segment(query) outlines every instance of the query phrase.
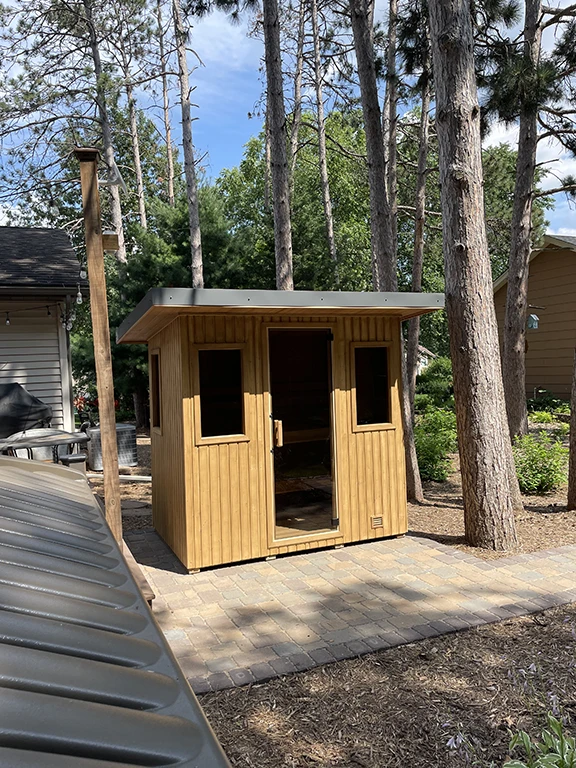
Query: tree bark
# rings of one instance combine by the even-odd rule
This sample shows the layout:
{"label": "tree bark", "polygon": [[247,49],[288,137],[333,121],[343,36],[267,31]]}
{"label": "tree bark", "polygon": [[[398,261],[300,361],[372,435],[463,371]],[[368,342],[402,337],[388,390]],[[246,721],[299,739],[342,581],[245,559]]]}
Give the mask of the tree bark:
{"label": "tree bark", "polygon": [[397,250],[397,109],[398,95],[396,61],[397,20],[398,8],[398,0],[389,0],[388,38],[387,47],[386,93],[384,111],[384,137],[387,167],[386,178],[390,212],[389,210],[388,222],[389,232],[388,236],[395,255]]}
{"label": "tree bark", "polygon": [[126,89],[129,113],[129,118],[131,139],[136,182],[136,187],[138,202],[139,218],[140,224],[143,229],[147,229],[147,221],[145,197],[139,142],[136,108],[131,82],[127,78],[126,83]]}
{"label": "tree bark", "polygon": [[[102,135],[103,155],[109,173],[112,177],[117,170],[115,161],[111,126],[108,112],[106,95],[97,33],[93,18],[91,0],[82,0],[85,13],[96,82],[96,100]],[[120,192],[117,185],[109,186],[112,225],[118,237],[118,249],[116,253],[117,260],[123,264],[127,263]]]}
{"label": "tree bark", "polygon": [[567,509],[572,510],[576,509],[576,350],[575,348],[573,374],[571,391],[570,410],[570,422],[569,453],[569,471],[568,486]]}
{"label": "tree bark", "polygon": [[397,284],[396,265],[396,254],[391,241],[389,224],[390,210],[386,181],[386,159],[374,59],[372,18],[373,14],[373,0],[350,0],[350,13],[358,71],[366,141],[370,204],[370,224],[371,230],[373,283],[375,290],[395,290]]}
{"label": "tree bark", "polygon": [[[526,328],[528,309],[528,281],[531,244],[533,192],[538,138],[537,118],[538,110],[534,104],[524,106],[520,116],[518,149],[511,232],[511,242],[503,339],[503,371],[508,421],[511,436],[527,434],[528,427],[525,386],[525,360]],[[530,68],[535,71],[539,65],[541,45],[541,0],[525,0],[524,47],[524,57]]]}
{"label": "tree bark", "polygon": [[[424,250],[424,238],[426,191],[427,165],[429,142],[429,121],[430,97],[429,66],[425,66],[423,74],[423,81],[421,95],[421,112],[419,130],[419,147],[416,180],[415,209],[415,223],[411,288],[413,292],[422,292],[422,285]],[[407,378],[406,382],[411,410],[413,414],[414,408],[418,362],[418,354],[420,323],[420,318],[416,317],[408,321],[407,348]]]}
{"label": "tree bark", "polygon": [[301,122],[302,110],[302,82],[304,55],[305,13],[305,0],[300,0],[299,8],[298,27],[296,62],[296,68],[294,76],[294,91],[293,96],[294,106],[292,116],[292,122],[290,134],[290,198],[292,199],[294,187],[294,176],[296,164],[298,145],[299,130]]}
{"label": "tree bark", "polygon": [[176,50],[178,63],[182,119],[182,135],[184,162],[189,218],[192,283],[193,288],[204,288],[202,251],[197,183],[192,133],[189,75],[186,50],[186,36],[180,4],[180,0],[172,0]]}
{"label": "tree bark", "polygon": [[332,203],[328,173],[327,158],[325,121],[323,97],[322,71],[318,22],[318,13],[317,0],[310,0],[310,4],[314,54],[314,79],[317,115],[318,149],[318,155],[320,178],[327,239],[330,258],[336,263],[337,257]]}
{"label": "tree bark", "polygon": [[148,392],[138,389],[133,394],[133,400],[135,416],[136,429],[143,429],[149,427],[148,409]]}
{"label": "tree bark", "polygon": [[517,545],[513,503],[519,497],[518,484],[510,471],[513,459],[506,418],[490,264],[483,213],[480,116],[475,75],[472,27],[469,3],[464,0],[430,0],[429,6],[436,92],[436,119],[439,147],[446,294],[462,478],[466,540],[471,545],[497,550],[511,549]]}
{"label": "tree bark", "polygon": [[267,113],[269,125],[271,160],[272,193],[275,241],[276,287],[280,290],[293,290],[292,244],[290,210],[290,189],[286,142],[287,132],[283,87],[278,0],[263,0],[263,21],[267,83]]}
{"label": "tree bark", "polygon": [[266,211],[270,211],[271,205],[271,157],[270,134],[268,114],[268,111],[266,107],[266,112],[264,129],[265,133],[264,139],[265,141],[265,167],[264,190],[264,206]]}
{"label": "tree bark", "polygon": [[162,84],[163,100],[163,117],[165,132],[167,160],[167,167],[168,175],[167,184],[168,202],[170,206],[174,207],[175,203],[174,182],[174,163],[171,133],[171,126],[169,102],[167,67],[168,60],[165,52],[164,39],[164,33],[161,4],[161,0],[157,0],[157,5],[156,9],[157,15],[160,64],[160,71]]}

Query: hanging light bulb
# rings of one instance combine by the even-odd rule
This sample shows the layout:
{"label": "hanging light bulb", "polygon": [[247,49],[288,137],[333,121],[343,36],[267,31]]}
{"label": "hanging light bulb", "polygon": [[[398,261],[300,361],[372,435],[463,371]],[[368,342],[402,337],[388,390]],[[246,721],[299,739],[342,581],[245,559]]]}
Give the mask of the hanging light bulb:
{"label": "hanging light bulb", "polygon": [[9,312],[6,312],[6,318],[5,322],[6,326],[10,326],[10,323]]}
{"label": "hanging light bulb", "polygon": [[73,324],[72,320],[70,319],[69,319],[66,324],[66,330],[68,331],[72,330]]}
{"label": "hanging light bulb", "polygon": [[87,278],[87,272],[85,267],[83,266],[82,266],[79,274],[81,279],[84,280]]}
{"label": "hanging light bulb", "polygon": [[83,299],[82,294],[80,289],[80,285],[78,285],[78,291],[76,297],[76,302],[79,306],[80,305],[83,303]]}
{"label": "hanging light bulb", "polygon": [[70,314],[70,321],[73,322],[76,320],[76,313],[74,309],[73,309]]}

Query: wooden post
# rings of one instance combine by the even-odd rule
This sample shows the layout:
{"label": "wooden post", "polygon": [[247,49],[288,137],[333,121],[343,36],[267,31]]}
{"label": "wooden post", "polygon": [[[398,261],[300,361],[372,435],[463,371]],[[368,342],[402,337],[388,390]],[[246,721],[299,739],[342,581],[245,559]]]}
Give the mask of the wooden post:
{"label": "wooden post", "polygon": [[76,148],[75,154],[80,163],[81,182],[85,230],[87,266],[90,288],[90,299],[101,436],[105,505],[106,519],[117,541],[122,541],[122,525],[113,382],[109,326],[103,251],[100,205],[97,176],[98,149],[92,148]]}

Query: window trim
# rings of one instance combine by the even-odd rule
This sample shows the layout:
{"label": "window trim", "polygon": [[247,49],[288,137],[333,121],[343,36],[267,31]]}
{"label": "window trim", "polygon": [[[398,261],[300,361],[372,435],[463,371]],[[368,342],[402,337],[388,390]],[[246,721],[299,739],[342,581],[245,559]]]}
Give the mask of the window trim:
{"label": "window trim", "polygon": [[358,425],[357,418],[356,370],[355,359],[355,350],[358,348],[366,348],[383,347],[388,349],[387,359],[388,375],[388,407],[389,417],[392,418],[392,392],[393,386],[391,382],[391,356],[390,352],[394,344],[390,341],[355,341],[350,343],[351,396],[352,398],[351,416],[352,420],[351,428],[353,433],[357,433],[381,431],[395,430],[396,426],[392,421]]}
{"label": "window trim", "polygon": [[[193,367],[193,383],[194,387],[193,398],[194,426],[194,446],[204,446],[237,443],[250,442],[248,415],[249,396],[246,389],[245,376],[246,371],[245,352],[247,343],[233,343],[222,342],[218,343],[191,344]],[[240,434],[223,435],[202,437],[201,416],[200,377],[199,351],[218,351],[241,350],[241,378],[243,411],[242,415],[244,432]]]}
{"label": "window trim", "polygon": [[[158,346],[157,348],[150,349],[149,358],[149,387],[150,409],[150,428],[153,433],[162,436],[163,417],[162,410],[162,377],[161,354],[161,350]],[[153,356],[157,358],[157,362],[158,384],[157,391],[153,383],[152,360]],[[156,406],[158,411],[158,424],[153,424],[153,416]]]}

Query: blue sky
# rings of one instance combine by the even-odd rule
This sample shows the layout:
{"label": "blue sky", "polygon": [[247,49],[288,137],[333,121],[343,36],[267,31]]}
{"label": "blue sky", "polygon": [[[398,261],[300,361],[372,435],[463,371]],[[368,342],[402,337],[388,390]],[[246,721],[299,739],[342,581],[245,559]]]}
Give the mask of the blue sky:
{"label": "blue sky", "polygon": [[[199,155],[207,155],[203,163],[208,177],[216,177],[222,168],[235,166],[241,160],[244,146],[248,139],[260,130],[262,120],[258,117],[249,118],[248,114],[253,112],[262,92],[261,58],[263,51],[262,41],[247,36],[249,20],[234,26],[223,13],[216,12],[196,23],[192,33],[191,45],[203,61],[204,66],[199,66],[191,55],[190,64],[196,67],[191,76],[191,84],[196,87],[192,99],[198,106],[194,111],[194,139]],[[547,162],[551,172],[543,186],[551,188],[558,185],[558,178],[570,174],[576,175],[576,160],[570,157],[555,143],[543,142],[539,148],[538,162]],[[573,204],[568,202],[565,195],[556,195],[556,210],[548,212],[549,231],[559,234],[576,235],[576,210]],[[496,125],[486,143],[493,144],[504,142],[514,146],[517,140],[517,128]],[[382,17],[385,3],[377,0],[377,15]],[[544,41],[544,48],[552,43],[549,35]],[[559,5],[566,5],[570,0],[563,0]]]}

